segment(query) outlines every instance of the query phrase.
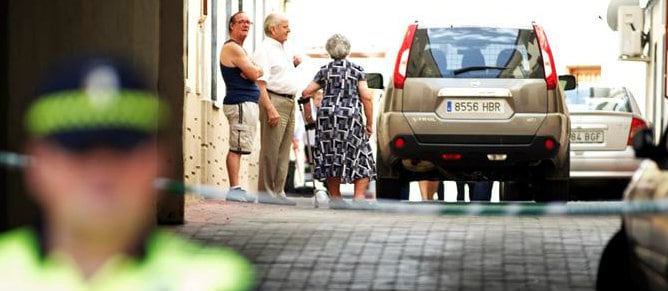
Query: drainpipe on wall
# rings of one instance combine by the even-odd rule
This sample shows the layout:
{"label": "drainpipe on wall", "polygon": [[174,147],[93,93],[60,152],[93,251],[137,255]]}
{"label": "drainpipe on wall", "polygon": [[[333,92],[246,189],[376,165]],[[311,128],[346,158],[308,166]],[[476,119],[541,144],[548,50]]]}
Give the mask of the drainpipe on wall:
{"label": "drainpipe on wall", "polygon": [[[198,21],[198,42],[196,62],[197,62],[196,69],[197,73],[196,80],[196,94],[201,97],[206,67],[205,62],[206,51],[205,24],[208,14],[208,0],[201,0],[201,12],[202,12]],[[200,99],[200,131],[201,135],[200,146],[200,164],[196,166],[200,171],[200,183],[206,184],[209,180],[207,163],[208,159],[208,124],[210,123],[208,102],[205,97],[204,99]]]}
{"label": "drainpipe on wall", "polygon": [[202,0],[201,5],[201,12],[200,17],[198,20],[198,26],[196,42],[196,77],[195,75],[196,82],[195,87],[195,91],[197,95],[201,95],[202,87],[203,80],[205,71],[204,60],[205,52],[204,54],[206,40],[205,35],[205,30],[204,26],[207,18],[208,12],[208,5],[207,0]]}

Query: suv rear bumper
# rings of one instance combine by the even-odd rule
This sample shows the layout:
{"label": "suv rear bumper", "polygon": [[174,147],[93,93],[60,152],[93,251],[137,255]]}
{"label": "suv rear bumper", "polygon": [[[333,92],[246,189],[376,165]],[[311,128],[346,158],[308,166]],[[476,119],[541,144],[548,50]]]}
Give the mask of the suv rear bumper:
{"label": "suv rear bumper", "polygon": [[[397,159],[411,159],[431,161],[441,164],[462,166],[469,165],[473,167],[481,167],[487,164],[491,166],[522,164],[539,162],[540,161],[555,158],[561,145],[553,137],[533,137],[530,142],[521,144],[461,144],[439,143],[421,143],[413,135],[398,135],[391,140],[393,141],[397,138],[403,138],[404,142],[404,146],[398,149],[392,141],[390,144],[391,155]],[[462,158],[455,160],[447,160],[443,158],[443,154],[459,154]],[[505,160],[490,160],[489,155],[506,155]],[[546,150],[545,143],[549,138],[554,144],[551,150]],[[504,136],[484,136],[485,139],[494,139],[503,140]],[[442,136],[444,140],[447,140],[447,136]]]}
{"label": "suv rear bumper", "polygon": [[[398,178],[411,180],[432,179],[468,179],[482,176],[482,179],[507,180],[515,180],[539,176],[558,179],[569,177],[569,120],[567,115],[562,113],[549,113],[541,117],[535,114],[517,114],[509,121],[485,123],[477,122],[468,122],[468,128],[462,129],[460,122],[441,121],[437,119],[430,119],[428,114],[412,114],[389,112],[379,115],[378,124],[377,172],[379,178]],[[541,122],[536,131],[520,130],[523,122]],[[394,141],[398,136],[404,138],[404,146],[399,149],[395,147]],[[545,147],[545,141],[548,137],[554,141],[554,148],[549,152]],[[460,159],[443,159],[442,154],[460,154]],[[492,160],[487,155],[506,155],[504,160]],[[492,126],[498,130],[492,131]]]}
{"label": "suv rear bumper", "polygon": [[[554,169],[557,163],[557,158],[561,145],[552,137],[540,136],[530,137],[530,141],[526,143],[502,144],[462,144],[440,143],[426,143],[418,141],[414,135],[397,135],[391,140],[390,147],[389,164],[392,172],[399,171],[401,175],[409,180],[417,180],[428,178],[463,180],[511,180],[537,173],[537,169]],[[397,138],[403,138],[405,144],[399,149],[393,141]],[[547,150],[545,146],[546,139],[555,143],[551,150]],[[496,139],[504,139],[504,136],[485,136],[485,140]],[[490,158],[490,154],[497,157],[505,155],[503,160]],[[448,136],[442,136],[446,141]]]}

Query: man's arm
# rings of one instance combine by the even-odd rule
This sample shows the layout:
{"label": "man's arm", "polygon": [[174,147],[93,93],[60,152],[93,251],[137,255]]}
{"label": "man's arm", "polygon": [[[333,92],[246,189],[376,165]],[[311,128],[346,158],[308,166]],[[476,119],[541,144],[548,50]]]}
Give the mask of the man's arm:
{"label": "man's arm", "polygon": [[269,126],[273,127],[278,125],[280,121],[280,116],[278,112],[271,101],[266,86],[269,75],[269,61],[266,49],[262,45],[253,53],[253,59],[254,63],[265,69],[268,73],[256,81],[260,91],[259,105],[264,108],[267,114],[267,122]]}
{"label": "man's arm", "polygon": [[294,67],[298,67],[302,62],[302,58],[300,56],[296,55],[294,55],[293,58],[293,63]]}
{"label": "man's arm", "polygon": [[266,109],[267,115],[267,121],[269,125],[273,127],[278,125],[280,120],[280,115],[271,102],[266,87],[266,81],[259,80],[255,82],[258,86],[260,91],[259,105]]}
{"label": "man's arm", "polygon": [[242,71],[244,77],[249,80],[255,81],[263,75],[263,69],[258,65],[254,64],[239,45],[234,44],[229,46],[230,51],[232,55],[231,62]]}

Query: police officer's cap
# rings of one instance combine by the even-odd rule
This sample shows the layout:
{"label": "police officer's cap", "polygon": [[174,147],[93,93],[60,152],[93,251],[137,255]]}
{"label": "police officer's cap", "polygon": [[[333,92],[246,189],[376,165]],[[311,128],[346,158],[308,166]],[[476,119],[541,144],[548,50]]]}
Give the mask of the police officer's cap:
{"label": "police officer's cap", "polygon": [[120,149],[130,149],[136,145],[155,136],[157,130],[165,121],[167,108],[149,87],[138,70],[122,59],[103,56],[86,56],[60,63],[51,70],[40,84],[25,116],[26,130],[31,137],[49,139],[66,148],[73,150],[84,150],[97,146],[107,146]]}

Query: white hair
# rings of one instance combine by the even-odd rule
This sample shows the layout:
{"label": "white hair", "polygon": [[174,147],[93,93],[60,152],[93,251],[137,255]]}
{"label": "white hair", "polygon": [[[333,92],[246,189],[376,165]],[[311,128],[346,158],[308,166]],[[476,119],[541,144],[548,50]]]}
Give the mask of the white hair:
{"label": "white hair", "polygon": [[338,60],[346,58],[350,52],[350,42],[346,37],[342,35],[337,33],[332,36],[327,40],[325,48],[332,59]]}
{"label": "white hair", "polygon": [[265,36],[271,37],[271,29],[278,26],[282,21],[287,20],[286,16],[280,13],[275,12],[268,15],[265,19],[263,24]]}

